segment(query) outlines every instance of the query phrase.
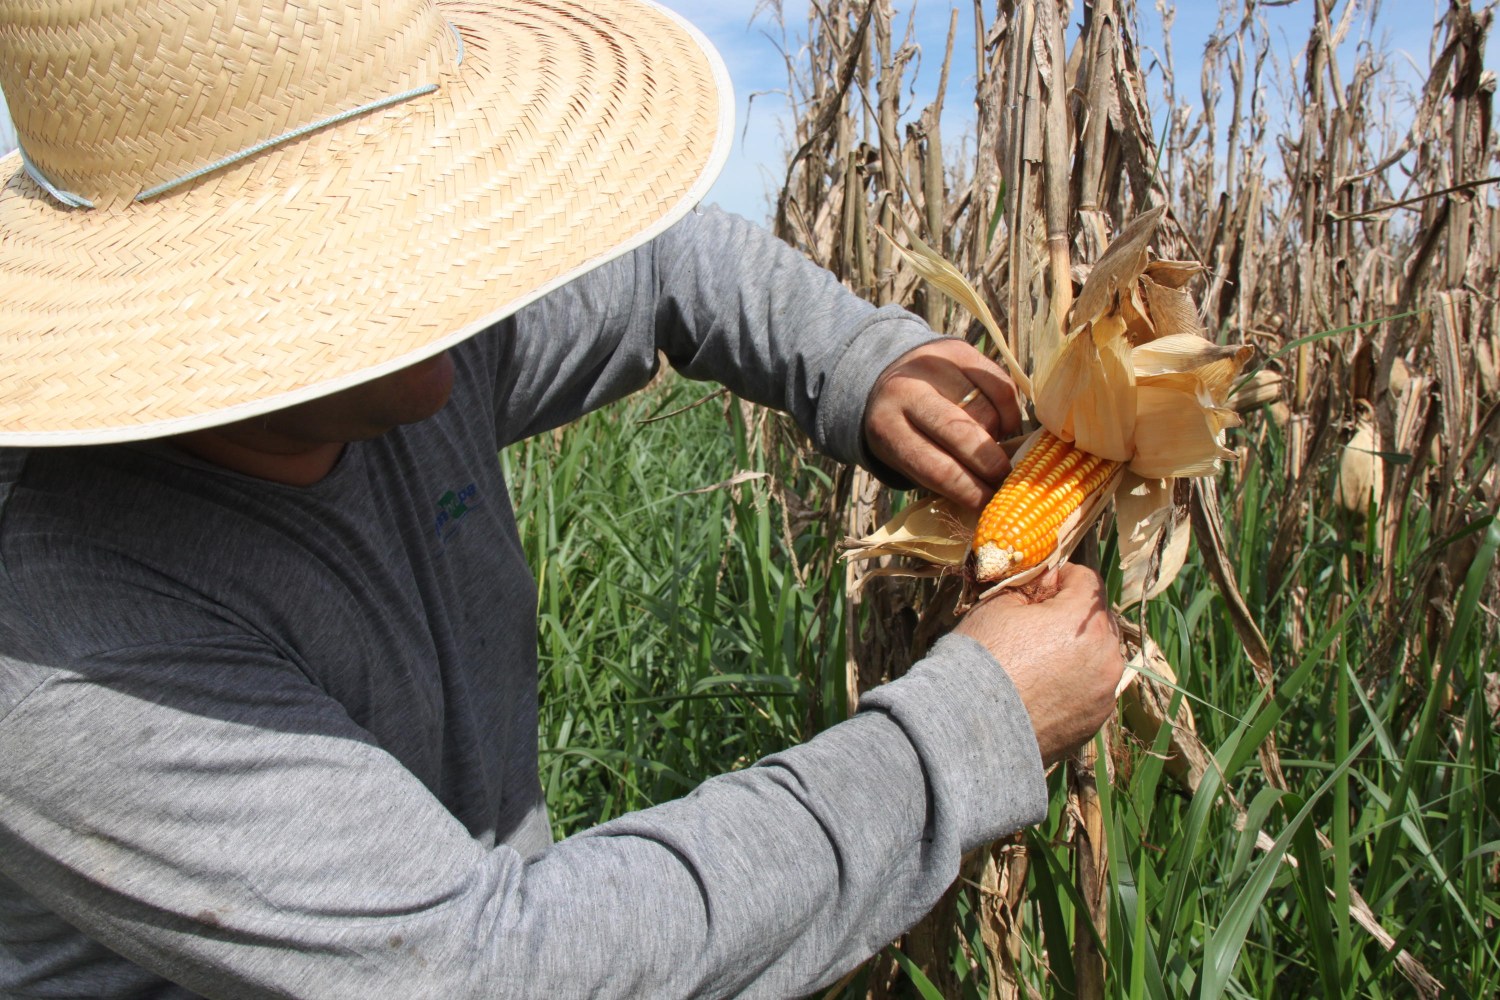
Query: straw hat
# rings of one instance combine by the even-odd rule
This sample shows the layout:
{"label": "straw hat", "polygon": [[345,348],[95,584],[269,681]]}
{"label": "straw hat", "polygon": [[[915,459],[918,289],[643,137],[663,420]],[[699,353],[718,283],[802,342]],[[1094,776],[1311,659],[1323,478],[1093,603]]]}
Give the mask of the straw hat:
{"label": "straw hat", "polygon": [[64,445],[145,439],[251,417],[360,383],[440,352],[569,280],[659,234],[702,199],[728,151],[733,103],[726,71],[707,41],[679,17],[646,0],[100,0],[87,2],[0,5],[0,83],[22,147],[0,164],[0,445]]}

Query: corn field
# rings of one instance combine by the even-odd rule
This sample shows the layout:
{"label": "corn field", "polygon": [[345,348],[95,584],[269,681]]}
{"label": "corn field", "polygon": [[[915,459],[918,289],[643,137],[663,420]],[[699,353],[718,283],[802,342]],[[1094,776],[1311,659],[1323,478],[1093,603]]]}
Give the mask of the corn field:
{"label": "corn field", "polygon": [[[776,232],[872,301],[907,305],[940,331],[984,343],[974,319],[925,287],[875,231],[918,233],[981,289],[1026,368],[1119,226],[1156,205],[1169,209],[1157,252],[1206,265],[1199,316],[1211,337],[1256,345],[1262,360],[1233,469],[1178,499],[1198,544],[1193,573],[1128,624],[1141,677],[1125,698],[1120,724],[1055,776],[1055,817],[1049,827],[976,856],[948,900],[894,952],[852,978],[847,995],[1067,996],[1308,995],[1492,995],[1500,981],[1498,948],[1495,598],[1500,387],[1497,383],[1494,77],[1481,62],[1493,12],[1454,1],[1436,29],[1432,65],[1407,133],[1386,125],[1395,85],[1382,53],[1363,46],[1350,66],[1339,57],[1370,5],[1308,1],[1305,47],[1288,67],[1272,56],[1262,2],[1227,3],[1201,61],[1200,93],[1182,96],[1170,43],[1151,57],[1165,107],[1152,106],[1132,0],[1009,0],[973,6],[975,52],[956,51],[951,30],[934,103],[905,107],[918,52],[887,1],[823,0],[786,52],[796,131],[774,217]],[[847,697],[901,673],[950,622],[957,581],[902,581],[858,564],[846,570]],[[827,498],[846,536],[867,535],[899,504],[867,474],[853,473]],[[959,157],[943,149],[943,115],[958,103],[974,107],[974,138]],[[790,441],[769,446],[771,469],[792,468],[803,456]],[[1296,72],[1286,107],[1271,107],[1272,75]],[[949,91],[956,67],[973,69],[974,94]]]}

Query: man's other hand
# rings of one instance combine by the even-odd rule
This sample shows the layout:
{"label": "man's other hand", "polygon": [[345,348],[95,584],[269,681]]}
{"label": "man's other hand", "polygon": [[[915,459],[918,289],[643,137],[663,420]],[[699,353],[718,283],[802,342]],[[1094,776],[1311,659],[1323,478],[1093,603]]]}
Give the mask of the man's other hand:
{"label": "man's other hand", "polygon": [[947,338],[921,345],[897,359],[881,374],[871,393],[864,420],[865,437],[873,456],[915,483],[976,510],[983,508],[1010,468],[1009,459],[996,440],[1019,432],[1020,412],[1016,390],[1007,373],[962,339]]}
{"label": "man's other hand", "polygon": [[1096,573],[1079,565],[1065,564],[1024,591],[1009,591],[972,608],[954,630],[977,640],[988,648],[1010,677],[1030,715],[1044,762],[1050,764],[1063,758],[1090,739],[1115,709],[1115,690],[1124,669],[1118,634],[1108,608],[1102,582]]}

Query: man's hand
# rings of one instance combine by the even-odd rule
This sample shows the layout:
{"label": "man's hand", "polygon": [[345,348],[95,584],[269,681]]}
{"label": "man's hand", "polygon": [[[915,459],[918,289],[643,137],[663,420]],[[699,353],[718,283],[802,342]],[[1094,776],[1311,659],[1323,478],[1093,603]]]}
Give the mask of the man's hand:
{"label": "man's hand", "polygon": [[1090,739],[1114,710],[1116,688],[1124,669],[1118,634],[1110,614],[1099,575],[1079,565],[1065,564],[1026,594],[1014,590],[977,605],[962,619],[955,630],[984,644],[1008,673],[1030,715],[1044,762],[1050,764],[1061,759]]}
{"label": "man's hand", "polygon": [[946,338],[917,347],[892,363],[875,382],[863,424],[869,449],[877,458],[919,485],[977,510],[983,508],[1010,468],[1009,459],[996,440],[1019,432],[1020,412],[1016,390],[1006,372],[962,339]]}

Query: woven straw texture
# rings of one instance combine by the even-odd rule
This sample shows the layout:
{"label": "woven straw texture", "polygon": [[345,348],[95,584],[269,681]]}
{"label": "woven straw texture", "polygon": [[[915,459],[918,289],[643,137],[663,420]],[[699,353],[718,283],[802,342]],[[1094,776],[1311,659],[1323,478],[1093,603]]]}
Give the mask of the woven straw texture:
{"label": "woven straw texture", "polygon": [[[330,3],[76,2],[0,9],[0,75],[23,147],[55,185],[96,201],[96,210],[63,209],[22,172],[19,156],[0,158],[0,353],[0,445],[76,444],[150,438],[251,417],[361,382],[436,354],[583,271],[644,242],[684,214],[704,195],[727,150],[731,101],[724,67],[703,40],[675,16],[636,0],[503,0],[493,4],[404,2],[359,5]],[[328,114],[432,82],[439,90],[281,145],[142,204],[129,201],[140,190]],[[91,51],[78,50],[76,18],[92,18]],[[275,18],[270,43],[254,20]],[[448,23],[463,36],[463,64]]]}

